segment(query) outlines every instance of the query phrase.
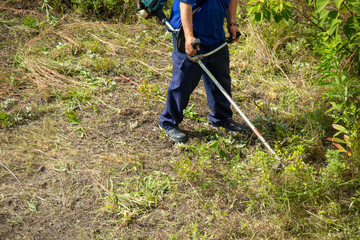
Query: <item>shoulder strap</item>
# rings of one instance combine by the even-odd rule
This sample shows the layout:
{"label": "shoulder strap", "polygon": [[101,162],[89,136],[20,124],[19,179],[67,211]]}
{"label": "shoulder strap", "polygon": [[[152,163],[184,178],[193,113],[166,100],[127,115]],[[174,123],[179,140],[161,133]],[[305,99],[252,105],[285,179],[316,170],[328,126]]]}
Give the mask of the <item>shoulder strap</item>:
{"label": "shoulder strap", "polygon": [[200,0],[193,8],[192,13],[195,14],[206,1],[207,0]]}

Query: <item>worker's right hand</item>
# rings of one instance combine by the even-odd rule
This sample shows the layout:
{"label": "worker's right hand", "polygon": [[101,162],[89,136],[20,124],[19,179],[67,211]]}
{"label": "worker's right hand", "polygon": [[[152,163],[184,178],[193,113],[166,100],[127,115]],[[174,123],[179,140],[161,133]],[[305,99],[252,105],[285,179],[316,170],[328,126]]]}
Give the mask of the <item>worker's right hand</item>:
{"label": "worker's right hand", "polygon": [[196,38],[192,36],[193,37],[186,38],[185,45],[185,51],[188,55],[193,56],[191,55],[196,55],[197,51],[201,50],[200,49],[200,47],[198,45],[194,48],[192,44],[195,39],[196,41]]}

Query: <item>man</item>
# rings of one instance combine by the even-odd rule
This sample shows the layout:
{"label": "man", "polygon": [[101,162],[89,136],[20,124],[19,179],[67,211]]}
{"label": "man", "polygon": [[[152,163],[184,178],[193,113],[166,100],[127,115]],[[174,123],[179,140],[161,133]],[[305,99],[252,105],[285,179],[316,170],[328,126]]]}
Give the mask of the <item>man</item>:
{"label": "man", "polygon": [[[187,55],[194,55],[199,52],[206,53],[221,45],[225,40],[225,33],[223,27],[225,18],[226,18],[228,31],[234,42],[238,40],[235,36],[239,31],[236,24],[236,12],[238,0],[206,0],[197,12],[193,16],[192,7],[201,0],[174,0],[169,22],[177,30],[182,23],[185,36],[185,48],[186,54],[179,52],[176,47],[176,40],[174,37],[174,50],[172,55],[173,65],[173,72],[172,79],[167,92],[167,100],[163,111],[160,116],[159,125],[172,140],[176,142],[186,142],[189,138],[180,130],[179,125],[183,119],[183,111],[186,107],[189,101],[190,95],[198,84],[202,75],[207,95],[207,99],[208,105],[211,111],[209,115],[210,124],[215,127],[223,127],[231,131],[240,131],[244,129],[244,126],[236,123],[232,120],[232,112],[230,108],[230,103],[204,72],[198,64],[189,60]],[[218,51],[205,59],[201,60],[223,87],[230,96],[231,94],[231,84],[229,62],[229,52],[227,46]],[[192,43],[196,38],[200,39],[202,45],[193,48]]]}

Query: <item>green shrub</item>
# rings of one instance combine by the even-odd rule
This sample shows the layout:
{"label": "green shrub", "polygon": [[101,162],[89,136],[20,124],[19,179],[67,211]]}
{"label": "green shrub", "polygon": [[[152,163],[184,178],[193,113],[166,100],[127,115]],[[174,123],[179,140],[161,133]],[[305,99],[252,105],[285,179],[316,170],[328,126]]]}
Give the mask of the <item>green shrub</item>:
{"label": "green shrub", "polygon": [[[274,19],[280,28],[282,20],[290,22],[294,21],[298,23],[309,23],[306,28],[310,30],[306,37],[310,39],[309,43],[318,57],[319,61],[317,68],[320,74],[315,81],[321,89],[323,96],[323,101],[319,101],[319,108],[323,108],[330,109],[323,113],[332,119],[332,125],[335,131],[335,135],[327,140],[332,141],[338,151],[345,153],[350,158],[353,172],[357,172],[360,165],[359,159],[360,155],[359,134],[360,125],[359,121],[360,113],[360,90],[358,82],[360,59],[359,60],[360,36],[359,28],[360,24],[360,5],[358,1],[348,0],[336,0],[332,1],[326,0],[288,1],[267,0],[269,1],[254,0],[249,1],[249,2],[249,14],[256,22],[260,23],[264,20],[269,20]],[[326,137],[330,137],[331,132],[322,132]],[[270,39],[270,43],[275,41]],[[296,16],[291,19],[290,16]]]}
{"label": "green shrub", "polygon": [[60,0],[42,0],[47,3],[53,7],[54,11],[64,13],[68,9],[72,9],[80,13],[94,15],[105,19],[118,18],[124,22],[128,22],[136,19],[136,1],[124,0],[65,0],[65,4]]}

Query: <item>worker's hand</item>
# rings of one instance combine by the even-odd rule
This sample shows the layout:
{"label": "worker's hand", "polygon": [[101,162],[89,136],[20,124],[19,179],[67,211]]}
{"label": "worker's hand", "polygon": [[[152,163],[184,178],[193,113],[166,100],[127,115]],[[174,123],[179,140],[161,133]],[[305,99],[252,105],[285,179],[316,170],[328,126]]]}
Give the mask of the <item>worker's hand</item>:
{"label": "worker's hand", "polygon": [[239,40],[239,37],[241,35],[237,33],[241,33],[240,32],[237,26],[233,25],[228,27],[228,31],[230,35],[230,38],[232,38],[232,42],[231,40],[230,43],[233,43]]}
{"label": "worker's hand", "polygon": [[200,49],[199,45],[198,47],[197,45],[195,49],[192,45],[192,44],[195,39],[196,41],[196,38],[192,36],[192,37],[187,38],[185,42],[185,51],[188,55],[193,56],[191,55],[196,55],[197,51],[201,50]]}

